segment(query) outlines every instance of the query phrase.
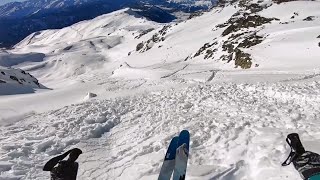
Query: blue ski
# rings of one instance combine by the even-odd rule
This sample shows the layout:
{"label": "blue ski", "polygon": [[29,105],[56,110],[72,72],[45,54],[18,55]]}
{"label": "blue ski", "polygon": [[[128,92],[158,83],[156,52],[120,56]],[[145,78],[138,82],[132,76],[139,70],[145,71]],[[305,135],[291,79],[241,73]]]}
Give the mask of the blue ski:
{"label": "blue ski", "polygon": [[175,165],[176,149],[177,149],[178,143],[179,138],[176,135],[171,141],[166,153],[165,158],[162,165],[158,179],[159,180],[170,180],[172,173],[174,169]]}
{"label": "blue ski", "polygon": [[176,152],[175,164],[173,176],[173,180],[184,180],[186,175],[187,164],[189,153],[189,149],[190,135],[188,131],[186,130],[182,130],[179,136],[178,146]]}

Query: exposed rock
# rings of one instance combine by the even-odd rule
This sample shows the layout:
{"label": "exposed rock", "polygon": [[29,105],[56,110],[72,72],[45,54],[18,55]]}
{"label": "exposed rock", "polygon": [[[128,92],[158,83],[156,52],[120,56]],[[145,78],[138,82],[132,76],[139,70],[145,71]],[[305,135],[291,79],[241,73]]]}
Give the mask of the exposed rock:
{"label": "exposed rock", "polygon": [[247,6],[247,9],[251,11],[253,13],[259,12],[263,10],[265,7],[261,6],[258,4],[252,3],[254,4],[249,4],[251,5]]}
{"label": "exposed rock", "polygon": [[170,27],[171,29],[171,25],[167,25],[163,27],[159,32],[159,33],[161,36],[165,36],[169,29]]}
{"label": "exposed rock", "polygon": [[223,52],[227,53],[219,57],[220,60],[229,62],[234,61],[235,63],[235,68],[239,67],[245,69],[251,68],[253,63],[250,54],[246,53],[245,53],[240,49],[245,48],[249,48],[256,45],[261,43],[264,39],[264,37],[260,36],[258,36],[256,32],[240,32],[242,33],[237,33],[231,34],[228,40],[219,43],[223,45],[217,45],[219,44],[216,40],[212,43],[207,43],[198,50],[194,57],[204,54],[204,59],[213,58],[214,60],[215,52],[219,49],[217,48],[221,48],[222,52]]}
{"label": "exposed rock", "polygon": [[[245,49],[247,49],[259,44],[264,40],[264,36],[258,36],[257,32],[262,29],[264,24],[270,23],[275,20],[280,21],[279,19],[275,18],[269,18],[263,17],[255,13],[259,12],[271,5],[272,4],[265,4],[262,0],[257,3],[253,3],[249,0],[220,0],[218,6],[220,5],[221,7],[230,4],[237,5],[241,8],[238,12],[234,13],[228,21],[222,24],[218,24],[213,30],[217,30],[219,28],[225,28],[223,32],[222,31],[222,36],[226,36],[227,38],[222,38],[218,41],[214,40],[205,44],[195,53],[193,57],[203,55],[204,59],[212,58],[212,59],[235,63],[235,68],[239,67],[243,69],[247,69],[253,66],[258,68],[259,64],[253,64],[251,56],[249,53],[245,53]],[[220,54],[223,54],[219,57],[215,57]],[[259,3],[264,4],[266,5],[260,5]],[[296,12],[295,16],[299,15]]]}
{"label": "exposed rock", "polygon": [[40,86],[40,85],[38,81],[33,81],[39,88]]}
{"label": "exposed rock", "polygon": [[7,83],[5,81],[1,80],[0,79],[0,83]]}
{"label": "exposed rock", "polygon": [[233,44],[228,42],[227,40],[222,46],[223,51],[227,51],[228,53],[232,53],[234,50],[234,45]]}
{"label": "exposed rock", "polygon": [[148,51],[149,50],[153,47],[154,43],[154,41],[150,40],[148,40],[146,44],[145,50],[143,51]]}
{"label": "exposed rock", "polygon": [[206,43],[195,53],[194,57],[197,57],[198,56],[203,52],[214,45],[215,44]]}
{"label": "exposed rock", "polygon": [[208,49],[206,52],[204,59],[205,58],[206,59],[213,58],[214,53],[218,50],[216,49],[212,49],[214,50]]}
{"label": "exposed rock", "polygon": [[263,37],[259,36],[258,36],[255,34],[243,40],[238,46],[238,47],[243,48],[249,48],[256,45],[261,43],[264,39]]}
{"label": "exposed rock", "polygon": [[265,6],[260,6],[259,4],[255,3],[251,3],[250,1],[246,0],[240,0],[239,2],[239,6],[245,9],[245,10],[249,10],[253,13],[259,12],[263,10],[263,9],[267,7]]}
{"label": "exposed rock", "polygon": [[1,71],[1,74],[6,75],[5,73]]}
{"label": "exposed rock", "polygon": [[244,35],[246,33],[244,32],[240,33],[232,34],[231,35],[228,39],[230,41],[234,40]]}
{"label": "exposed rock", "polygon": [[165,37],[164,37],[167,33],[169,29],[171,26],[172,25],[167,25],[165,26],[159,31],[153,35],[150,39],[145,42],[139,43],[136,47],[136,51],[140,51],[140,53],[142,53],[149,50],[153,47],[155,43],[158,43],[165,40]]}
{"label": "exposed rock", "polygon": [[67,51],[72,49],[74,47],[71,45],[66,47],[62,50],[64,50]]}
{"label": "exposed rock", "polygon": [[320,34],[319,36],[316,38],[320,38]]}
{"label": "exposed rock", "polygon": [[251,68],[252,62],[251,55],[247,53],[245,53],[239,49],[236,49],[235,52],[235,68],[239,67],[239,66],[243,69],[247,69]]}
{"label": "exposed rock", "polygon": [[224,7],[230,4],[233,4],[237,2],[239,0],[218,0],[217,5],[219,7]]}
{"label": "exposed rock", "polygon": [[14,80],[15,81],[16,81],[21,84],[21,83],[18,79],[18,78],[14,76],[10,76],[10,79]]}
{"label": "exposed rock", "polygon": [[295,0],[274,0],[272,1],[278,4],[286,2],[297,1]]}
{"label": "exposed rock", "polygon": [[319,48],[320,46],[320,41],[318,44]]}
{"label": "exposed rock", "polygon": [[236,32],[243,28],[256,27],[260,26],[264,24],[269,23],[274,20],[278,20],[280,19],[272,18],[268,18],[262,17],[258,15],[251,15],[245,14],[241,17],[231,17],[231,19],[226,23],[231,24],[222,34],[224,36],[225,36],[233,32]]}
{"label": "exposed rock", "polygon": [[222,55],[220,58],[220,60],[225,61],[229,62],[228,63],[232,61],[232,54],[228,54],[230,55]]}
{"label": "exposed rock", "polygon": [[143,36],[154,30],[154,28],[150,28],[150,29],[145,30],[141,32],[138,36],[135,37],[135,39],[139,39]]}
{"label": "exposed rock", "polygon": [[142,49],[144,47],[144,43],[142,42],[140,43],[136,46],[136,51],[138,51]]}
{"label": "exposed rock", "polygon": [[157,32],[156,34],[154,34],[151,38],[152,41],[155,42],[160,42],[161,40],[161,38]]}
{"label": "exposed rock", "polygon": [[203,15],[203,12],[193,12],[195,13],[191,13],[188,18],[189,19],[193,19],[191,18],[197,17]]}
{"label": "exposed rock", "polygon": [[306,18],[302,20],[304,21],[313,21],[315,18],[315,16],[309,16]]}
{"label": "exposed rock", "polygon": [[222,23],[224,24],[219,24],[214,27],[218,28],[223,28],[229,25],[227,24],[229,23]]}

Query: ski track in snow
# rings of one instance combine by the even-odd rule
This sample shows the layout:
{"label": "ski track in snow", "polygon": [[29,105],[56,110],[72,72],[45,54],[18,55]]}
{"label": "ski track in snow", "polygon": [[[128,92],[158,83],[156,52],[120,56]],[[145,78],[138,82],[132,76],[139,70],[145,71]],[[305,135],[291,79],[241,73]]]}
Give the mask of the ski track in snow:
{"label": "ski track in snow", "polygon": [[[290,148],[286,146],[285,138],[288,133],[298,132],[307,149],[320,152],[320,148],[316,145],[319,140],[320,92],[320,83],[314,82],[306,84],[265,83],[251,84],[239,84],[229,83],[219,84],[201,83],[189,84],[188,87],[158,91],[106,100],[92,100],[81,104],[73,105],[45,113],[31,115],[20,121],[9,125],[0,127],[0,179],[49,179],[49,172],[42,172],[43,164],[52,157],[74,147],[80,147],[84,153],[79,159],[80,167],[78,175],[78,179],[157,179],[165,152],[171,138],[184,129],[188,129],[191,135],[190,156],[187,175],[187,179],[233,180],[244,179],[250,180],[261,179],[271,179],[276,180],[285,179],[296,180],[301,179],[292,167],[281,168],[281,163],[288,154]],[[146,81],[131,81],[132,88],[144,88]]]}

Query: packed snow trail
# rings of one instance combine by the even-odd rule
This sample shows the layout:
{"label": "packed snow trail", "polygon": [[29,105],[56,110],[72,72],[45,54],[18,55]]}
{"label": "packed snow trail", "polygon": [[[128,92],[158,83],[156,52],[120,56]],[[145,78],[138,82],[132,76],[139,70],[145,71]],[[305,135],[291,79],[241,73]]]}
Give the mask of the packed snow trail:
{"label": "packed snow trail", "polygon": [[0,127],[0,179],[48,179],[50,174],[41,170],[44,163],[52,157],[73,147],[80,147],[84,152],[79,159],[80,167],[78,175],[78,179],[137,179],[157,179],[166,149],[171,138],[183,129],[188,129],[191,135],[190,154],[186,179],[237,180],[249,180],[264,179],[281,180],[285,179],[300,180],[298,173],[291,167],[281,168],[281,162],[288,156],[289,149],[286,145],[285,138],[288,133],[295,132],[299,133],[306,149],[320,153],[320,124],[319,120],[320,112],[320,83],[316,82],[302,83],[298,84],[279,83],[237,84],[232,83],[216,84],[191,84],[184,88],[158,91],[106,100],[93,100],[80,104],[68,106],[57,110],[46,113],[31,115],[16,123]]}

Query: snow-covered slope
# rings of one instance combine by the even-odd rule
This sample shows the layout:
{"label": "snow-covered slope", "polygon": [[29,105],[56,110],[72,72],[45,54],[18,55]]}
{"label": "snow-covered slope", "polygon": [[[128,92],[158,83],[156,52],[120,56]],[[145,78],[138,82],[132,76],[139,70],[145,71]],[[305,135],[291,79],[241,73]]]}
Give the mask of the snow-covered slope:
{"label": "snow-covered slope", "polygon": [[320,1],[294,1],[290,2],[256,1],[246,1],[222,2],[209,12],[195,14],[187,20],[179,23],[158,24],[141,17],[131,10],[126,9],[105,15],[58,30],[43,31],[32,34],[18,44],[5,56],[44,55],[46,57],[17,63],[4,61],[9,66],[25,70],[35,76],[40,82],[52,89],[26,95],[0,96],[0,179],[49,179],[49,173],[41,171],[43,164],[52,157],[74,147],[80,147],[84,152],[79,159],[79,179],[156,179],[170,139],[183,129],[188,129],[191,134],[191,149],[186,179],[254,180],[259,179],[279,180],[287,179],[300,180],[298,173],[291,167],[281,168],[281,163],[291,150],[286,145],[285,138],[288,133],[298,132],[307,150],[319,152],[319,128],[320,36]]}
{"label": "snow-covered slope", "polygon": [[215,66],[223,69],[232,67],[250,68],[253,70],[292,70],[292,68],[299,70],[305,69],[314,70],[314,67],[318,67],[320,62],[318,60],[320,56],[319,45],[319,41],[320,15],[318,10],[320,7],[319,1],[302,1],[277,4],[264,1],[264,4],[255,4],[256,7],[250,9],[250,5],[242,6],[238,7],[230,6],[214,9],[210,12],[198,17],[177,25],[171,25],[164,29],[164,33],[158,33],[159,40],[146,42],[141,45],[141,50],[132,56],[133,61],[129,58],[128,62],[132,65],[138,63],[133,60],[139,57],[141,63],[141,58],[148,58],[152,53],[154,57],[152,63],[157,62],[186,60],[187,61],[206,61],[217,62]]}
{"label": "snow-covered slope", "polygon": [[[151,31],[160,26],[158,24],[147,20],[134,12],[130,8],[119,11],[98,17],[90,21],[81,22],[69,27],[58,30],[48,30],[31,34],[17,45],[15,51],[24,52],[39,52],[47,54],[46,61],[27,66],[23,66],[24,69],[35,72],[42,81],[50,81],[53,79],[64,79],[70,77],[77,77],[82,74],[94,74],[93,71],[98,70],[106,71],[107,69],[113,68],[110,72],[114,69],[115,64],[110,62],[115,62],[128,56],[128,52],[134,49],[139,40],[134,38],[142,33]],[[109,64],[112,67],[104,67]]]}
{"label": "snow-covered slope", "polygon": [[[73,147],[80,147],[84,152],[79,159],[80,166],[78,178],[82,180],[89,179],[113,179],[117,180],[128,179],[137,180],[143,179],[147,180],[156,179],[170,139],[183,129],[188,129],[191,134],[191,149],[187,175],[187,179],[194,179],[205,180],[212,179],[231,180],[244,179],[253,180],[260,179],[281,180],[285,179],[300,180],[299,174],[292,167],[282,168],[281,163],[286,157],[290,150],[286,145],[285,138],[287,133],[296,132],[300,134],[306,149],[319,152],[319,97],[319,83],[302,84],[298,85],[291,84],[260,84],[256,85],[225,83],[207,85],[194,85],[184,88],[161,91],[146,92],[142,95],[105,100],[95,100],[76,105],[69,106],[42,114],[29,114],[17,123],[11,123],[22,117],[6,122],[7,127],[0,127],[1,145],[0,153],[1,179],[49,179],[49,173],[41,171],[43,164],[53,156]],[[126,87],[141,91],[153,85],[146,83],[137,89],[132,82]],[[105,87],[114,88],[127,88],[110,82]],[[142,83],[135,80],[135,84]]]}

